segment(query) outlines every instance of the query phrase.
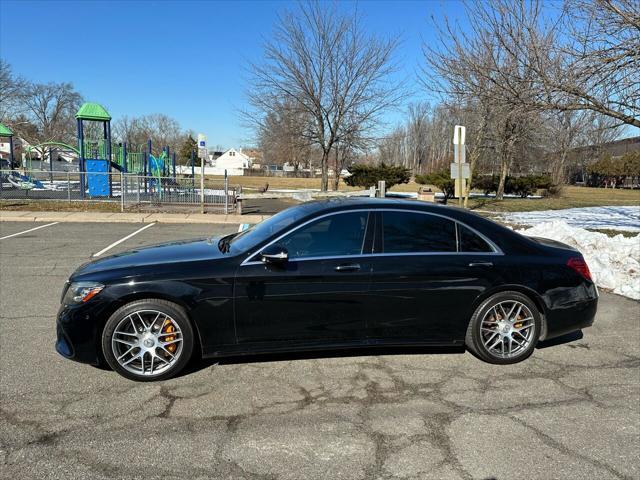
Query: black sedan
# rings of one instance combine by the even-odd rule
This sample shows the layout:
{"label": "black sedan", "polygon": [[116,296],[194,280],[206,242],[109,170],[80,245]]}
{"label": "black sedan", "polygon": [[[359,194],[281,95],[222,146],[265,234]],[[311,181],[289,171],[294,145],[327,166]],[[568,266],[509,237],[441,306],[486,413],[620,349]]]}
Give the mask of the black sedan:
{"label": "black sedan", "polygon": [[480,359],[497,364],[512,364],[530,356],[537,342],[590,326],[596,313],[598,293],[582,255],[571,247],[551,240],[528,238],[466,210],[411,201],[374,199],[347,199],[304,203],[286,210],[242,232],[221,237],[184,241],[137,249],[95,261],[78,268],[65,286],[57,322],[57,351],[67,358],[94,364],[105,362],[123,376],[137,380],[162,380],[177,374],[194,354],[211,357],[285,351],[407,345],[465,346]]}

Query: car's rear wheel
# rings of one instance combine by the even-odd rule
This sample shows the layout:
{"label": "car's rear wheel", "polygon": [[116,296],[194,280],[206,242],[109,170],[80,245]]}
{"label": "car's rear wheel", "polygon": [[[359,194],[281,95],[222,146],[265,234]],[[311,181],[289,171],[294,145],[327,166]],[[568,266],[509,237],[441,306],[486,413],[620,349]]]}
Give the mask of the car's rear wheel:
{"label": "car's rear wheel", "polygon": [[490,297],[479,306],[474,313],[469,324],[465,341],[467,348],[484,361],[496,364],[510,364],[519,362],[529,357],[532,353],[538,340],[541,329],[541,316],[536,306],[527,296],[515,291],[499,292]]}
{"label": "car's rear wheel", "polygon": [[141,381],[163,380],[174,376],[186,366],[193,352],[194,340],[193,330],[185,311],[178,305],[161,299],[146,299],[132,302],[118,309],[108,320],[102,333],[102,347],[105,358],[113,370],[130,379]]}

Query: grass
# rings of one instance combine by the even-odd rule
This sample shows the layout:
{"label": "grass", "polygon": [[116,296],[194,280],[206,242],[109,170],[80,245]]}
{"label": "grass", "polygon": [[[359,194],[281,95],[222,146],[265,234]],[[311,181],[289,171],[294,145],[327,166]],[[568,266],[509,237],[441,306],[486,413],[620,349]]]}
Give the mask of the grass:
{"label": "grass", "polygon": [[[555,198],[526,199],[510,198],[499,201],[490,198],[484,199],[470,199],[470,208],[490,210],[498,212],[525,211],[609,205],[640,205],[640,190],[611,189],[567,186],[559,197]],[[229,185],[239,185],[247,189],[258,189],[269,183],[269,190],[282,189],[320,189],[320,178],[259,177],[245,176],[233,176],[229,178]],[[414,182],[397,185],[389,190],[395,192],[417,192],[421,185]],[[223,181],[223,176],[207,176],[207,185],[220,185]],[[360,187],[349,187],[341,180],[339,190],[345,191],[364,190]],[[431,188],[437,191],[436,187]]]}
{"label": "grass", "polygon": [[[253,190],[257,190],[265,186],[267,182],[269,185],[269,190],[288,189],[320,189],[321,182],[320,178],[300,178],[278,177],[240,176],[229,176],[229,186],[241,186],[245,189]],[[406,184],[394,186],[390,191],[405,192],[417,192],[420,186],[414,182]],[[212,176],[208,175],[205,179],[205,186],[220,186],[224,181],[224,176]],[[353,187],[346,185],[341,178],[339,187],[339,191],[350,191],[365,190],[361,187]],[[329,186],[331,190],[333,187],[333,179],[330,178]],[[196,183],[200,180],[197,177]]]}
{"label": "grass", "polygon": [[19,211],[48,211],[61,212],[59,211],[72,212],[98,211],[103,212],[120,212],[121,207],[119,202],[79,201],[34,200],[33,200],[0,200],[0,211],[4,210]]}
{"label": "grass", "polygon": [[629,238],[631,237],[635,237],[639,235],[638,232],[625,231],[621,231],[609,229],[594,229],[588,228],[587,230],[591,231],[596,232],[602,233],[610,237],[614,237],[618,235],[623,235],[621,236]]}
{"label": "grass", "polygon": [[497,212],[519,212],[539,210],[553,210],[571,208],[599,206],[629,206],[640,205],[640,190],[629,190],[566,186],[559,197],[553,198],[549,197],[541,198],[510,198],[499,201],[492,199],[469,199],[469,209]]}
{"label": "grass", "polygon": [[[609,189],[567,186],[558,198],[510,198],[499,201],[489,198],[472,198],[469,202],[469,209],[494,213],[507,212],[562,209],[578,207],[627,205],[640,205],[640,190]],[[92,211],[115,212],[121,211],[119,202],[99,202],[32,200],[0,200],[0,210],[74,211]],[[269,183],[269,190],[284,189],[319,189],[321,179],[313,178],[264,177],[235,176],[229,178],[229,185],[241,185],[248,190],[257,189]],[[403,192],[416,192],[421,185],[413,182],[394,186],[390,191]],[[220,177],[207,177],[206,182],[207,186],[219,186],[224,179]],[[349,187],[341,181],[340,191],[363,190],[358,187]],[[450,200],[451,205],[457,205],[457,200]],[[136,211],[136,209],[127,208],[127,211]],[[169,206],[166,210],[172,210]]]}

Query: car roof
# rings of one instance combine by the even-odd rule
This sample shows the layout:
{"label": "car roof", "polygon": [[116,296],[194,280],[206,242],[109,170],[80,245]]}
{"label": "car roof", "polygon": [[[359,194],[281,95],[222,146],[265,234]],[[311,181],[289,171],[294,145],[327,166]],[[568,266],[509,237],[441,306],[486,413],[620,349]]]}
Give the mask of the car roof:
{"label": "car roof", "polygon": [[465,210],[452,206],[448,206],[423,202],[413,199],[357,197],[354,196],[350,197],[341,197],[310,201],[300,205],[309,211],[309,213],[318,213],[324,211],[330,211],[346,209],[356,209],[360,208],[373,209],[386,209],[391,208],[427,211],[450,216],[454,216],[458,213],[476,215]]}

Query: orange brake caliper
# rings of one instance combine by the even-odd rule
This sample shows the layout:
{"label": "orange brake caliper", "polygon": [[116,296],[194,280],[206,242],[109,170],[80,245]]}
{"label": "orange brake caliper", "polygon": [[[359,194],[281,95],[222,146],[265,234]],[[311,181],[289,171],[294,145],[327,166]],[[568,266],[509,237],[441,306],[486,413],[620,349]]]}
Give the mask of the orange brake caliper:
{"label": "orange brake caliper", "polygon": [[[169,320],[165,320],[163,327],[163,333],[171,333],[175,331],[175,327],[173,325]],[[170,352],[170,353],[174,353],[177,347],[176,343],[165,346],[166,350]],[[164,337],[164,342],[168,342],[172,341],[176,339],[176,335],[169,335]]]}

